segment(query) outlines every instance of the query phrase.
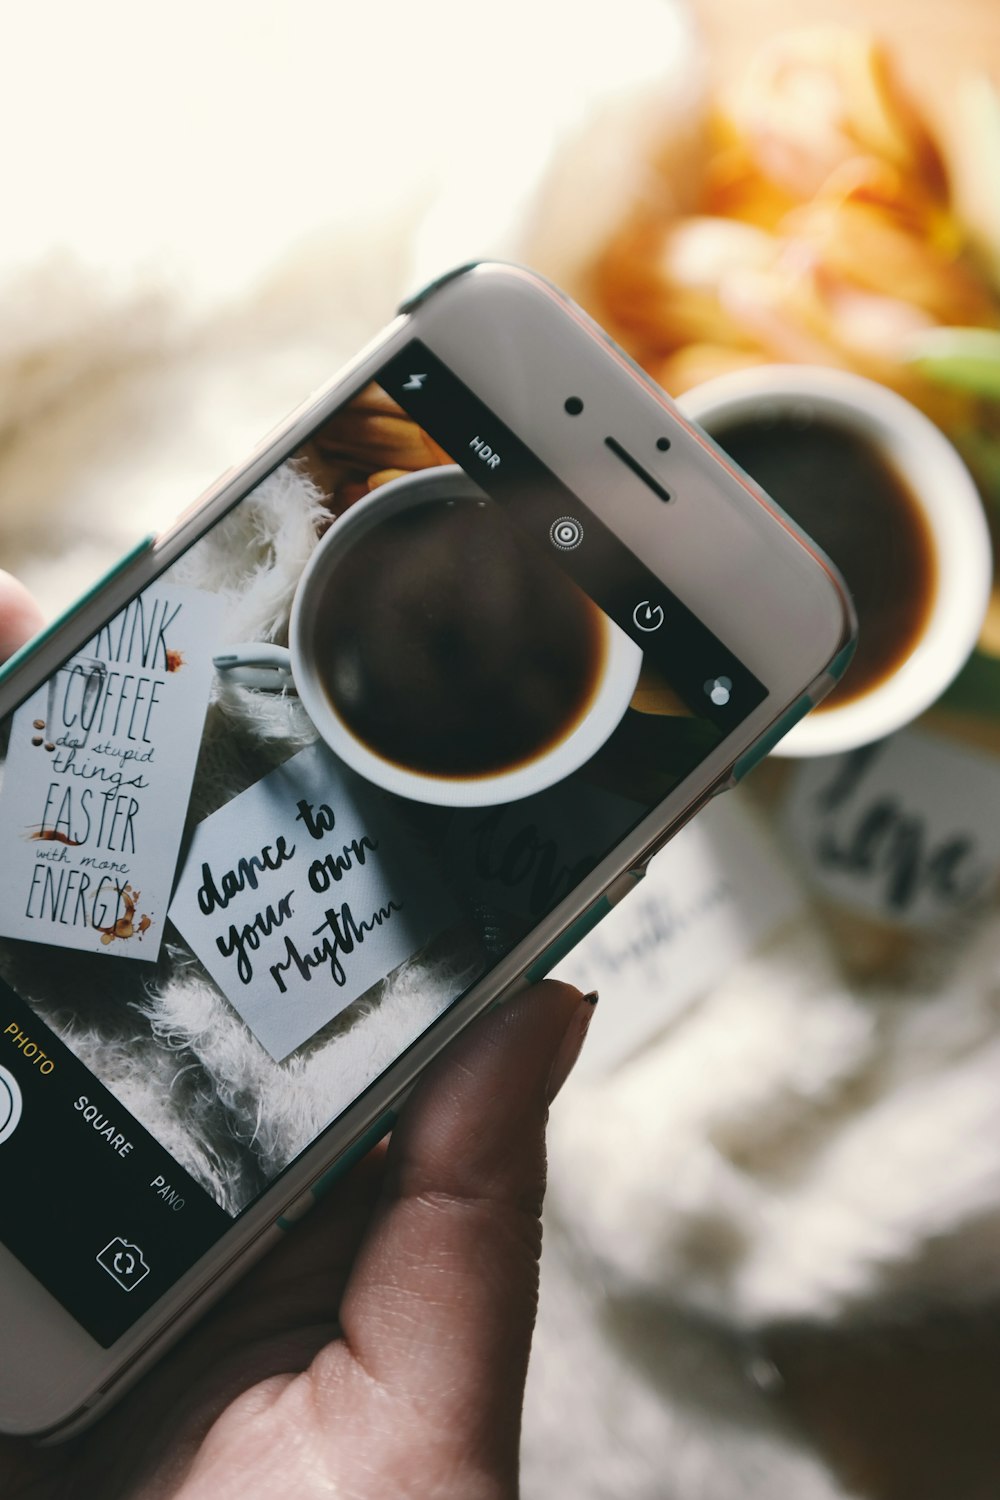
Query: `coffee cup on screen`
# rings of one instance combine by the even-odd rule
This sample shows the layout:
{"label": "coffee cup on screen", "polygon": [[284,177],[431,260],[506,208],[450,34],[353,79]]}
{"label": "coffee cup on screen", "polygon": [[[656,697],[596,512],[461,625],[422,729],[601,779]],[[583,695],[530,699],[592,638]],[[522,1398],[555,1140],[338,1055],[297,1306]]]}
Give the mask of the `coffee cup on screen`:
{"label": "coffee cup on screen", "polygon": [[955,449],[927,417],[890,389],[851,373],[817,366],[760,366],[721,376],[684,393],[678,403],[823,549],[840,570],[853,596],[859,619],[858,649],[839,687],[777,745],[776,755],[802,756],[837,753],[882,738],[914,719],[938,698],[958,672],[976,644],[988,602],[992,573],[990,537],[976,486]]}
{"label": "coffee cup on screen", "polygon": [[563,780],[596,753],[620,721],[636,689],[642,651],[533,543],[520,534],[461,468],[441,465],[385,482],[338,517],[319,540],[297,584],[290,617],[288,647],[241,643],[214,657],[219,671],[245,686],[294,686],[322,739],[355,771],[387,790],[414,800],[458,807],[489,805],[525,797]]}

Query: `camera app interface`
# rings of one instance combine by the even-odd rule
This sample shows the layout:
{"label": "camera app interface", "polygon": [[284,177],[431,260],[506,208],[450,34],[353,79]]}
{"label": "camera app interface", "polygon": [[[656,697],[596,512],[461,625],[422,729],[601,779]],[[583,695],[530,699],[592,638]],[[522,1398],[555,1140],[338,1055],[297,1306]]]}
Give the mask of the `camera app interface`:
{"label": "camera app interface", "polygon": [[428,349],[412,342],[98,632],[0,726],[0,1171],[0,1237],[95,1339],[108,1346],[147,1310],[377,1077],[549,912],[765,695],[751,674]]}

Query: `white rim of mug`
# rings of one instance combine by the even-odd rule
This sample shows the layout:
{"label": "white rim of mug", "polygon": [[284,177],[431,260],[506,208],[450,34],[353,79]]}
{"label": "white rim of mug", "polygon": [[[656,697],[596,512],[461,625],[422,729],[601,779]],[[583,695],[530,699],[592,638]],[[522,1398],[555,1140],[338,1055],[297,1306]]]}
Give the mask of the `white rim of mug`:
{"label": "white rim of mug", "polygon": [[845,704],[808,715],[783,738],[772,753],[792,757],[834,754],[881,739],[912,721],[935,702],[958,673],[977,643],[990,595],[992,563],[989,531],[976,485],[955,448],[931,420],[897,393],[858,374],[816,366],[766,365],[720,375],[690,390],[677,400],[684,415],[702,424],[710,434],[769,405],[775,415],[793,413],[824,415],[873,442],[901,476],[926,520],[934,552],[936,572],[933,597],[922,632],[910,653],[890,677]]}
{"label": "white rim of mug", "polygon": [[433,498],[472,500],[489,498],[459,466],[449,465],[415,471],[385,483],[346,510],[326,531],[303,569],[293,602],[289,630],[292,673],[299,696],[322,738],[354,771],[388,791],[413,800],[444,806],[477,807],[517,800],[550,787],[578,769],[604,744],[623,716],[633,696],[642,664],[642,650],[603,613],[606,632],[604,668],[590,705],[571,731],[547,752],[506,772],[470,778],[446,778],[410,770],[378,755],[354,735],[338,714],[304,659],[302,645],[312,621],[309,599],[309,580],[325,570],[344,542],[350,545],[373,526],[395,514]]}

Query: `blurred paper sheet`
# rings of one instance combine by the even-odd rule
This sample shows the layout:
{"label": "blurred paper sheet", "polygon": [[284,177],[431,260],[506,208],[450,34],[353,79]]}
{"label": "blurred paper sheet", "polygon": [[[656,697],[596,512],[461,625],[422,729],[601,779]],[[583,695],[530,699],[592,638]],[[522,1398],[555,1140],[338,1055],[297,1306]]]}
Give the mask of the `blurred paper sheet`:
{"label": "blurred paper sheet", "polygon": [[787,870],[769,829],[738,792],[712,803],[651,862],[646,879],[558,966],[554,976],[587,989],[597,988],[603,995],[579,1065],[581,1073],[596,1074],[610,1069],[642,1047],[743,958],[803,910],[803,895]]}

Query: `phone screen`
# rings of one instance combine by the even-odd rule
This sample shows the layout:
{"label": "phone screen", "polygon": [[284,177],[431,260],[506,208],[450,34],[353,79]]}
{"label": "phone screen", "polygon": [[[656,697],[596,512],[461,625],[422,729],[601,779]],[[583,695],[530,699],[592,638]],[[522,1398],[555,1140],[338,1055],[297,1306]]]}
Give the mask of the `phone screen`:
{"label": "phone screen", "polygon": [[765,696],[765,688],[436,357],[414,340],[130,602],[0,725],[0,1238],[79,1323],[106,1348],[158,1300],[369,1085],[576,886]]}

